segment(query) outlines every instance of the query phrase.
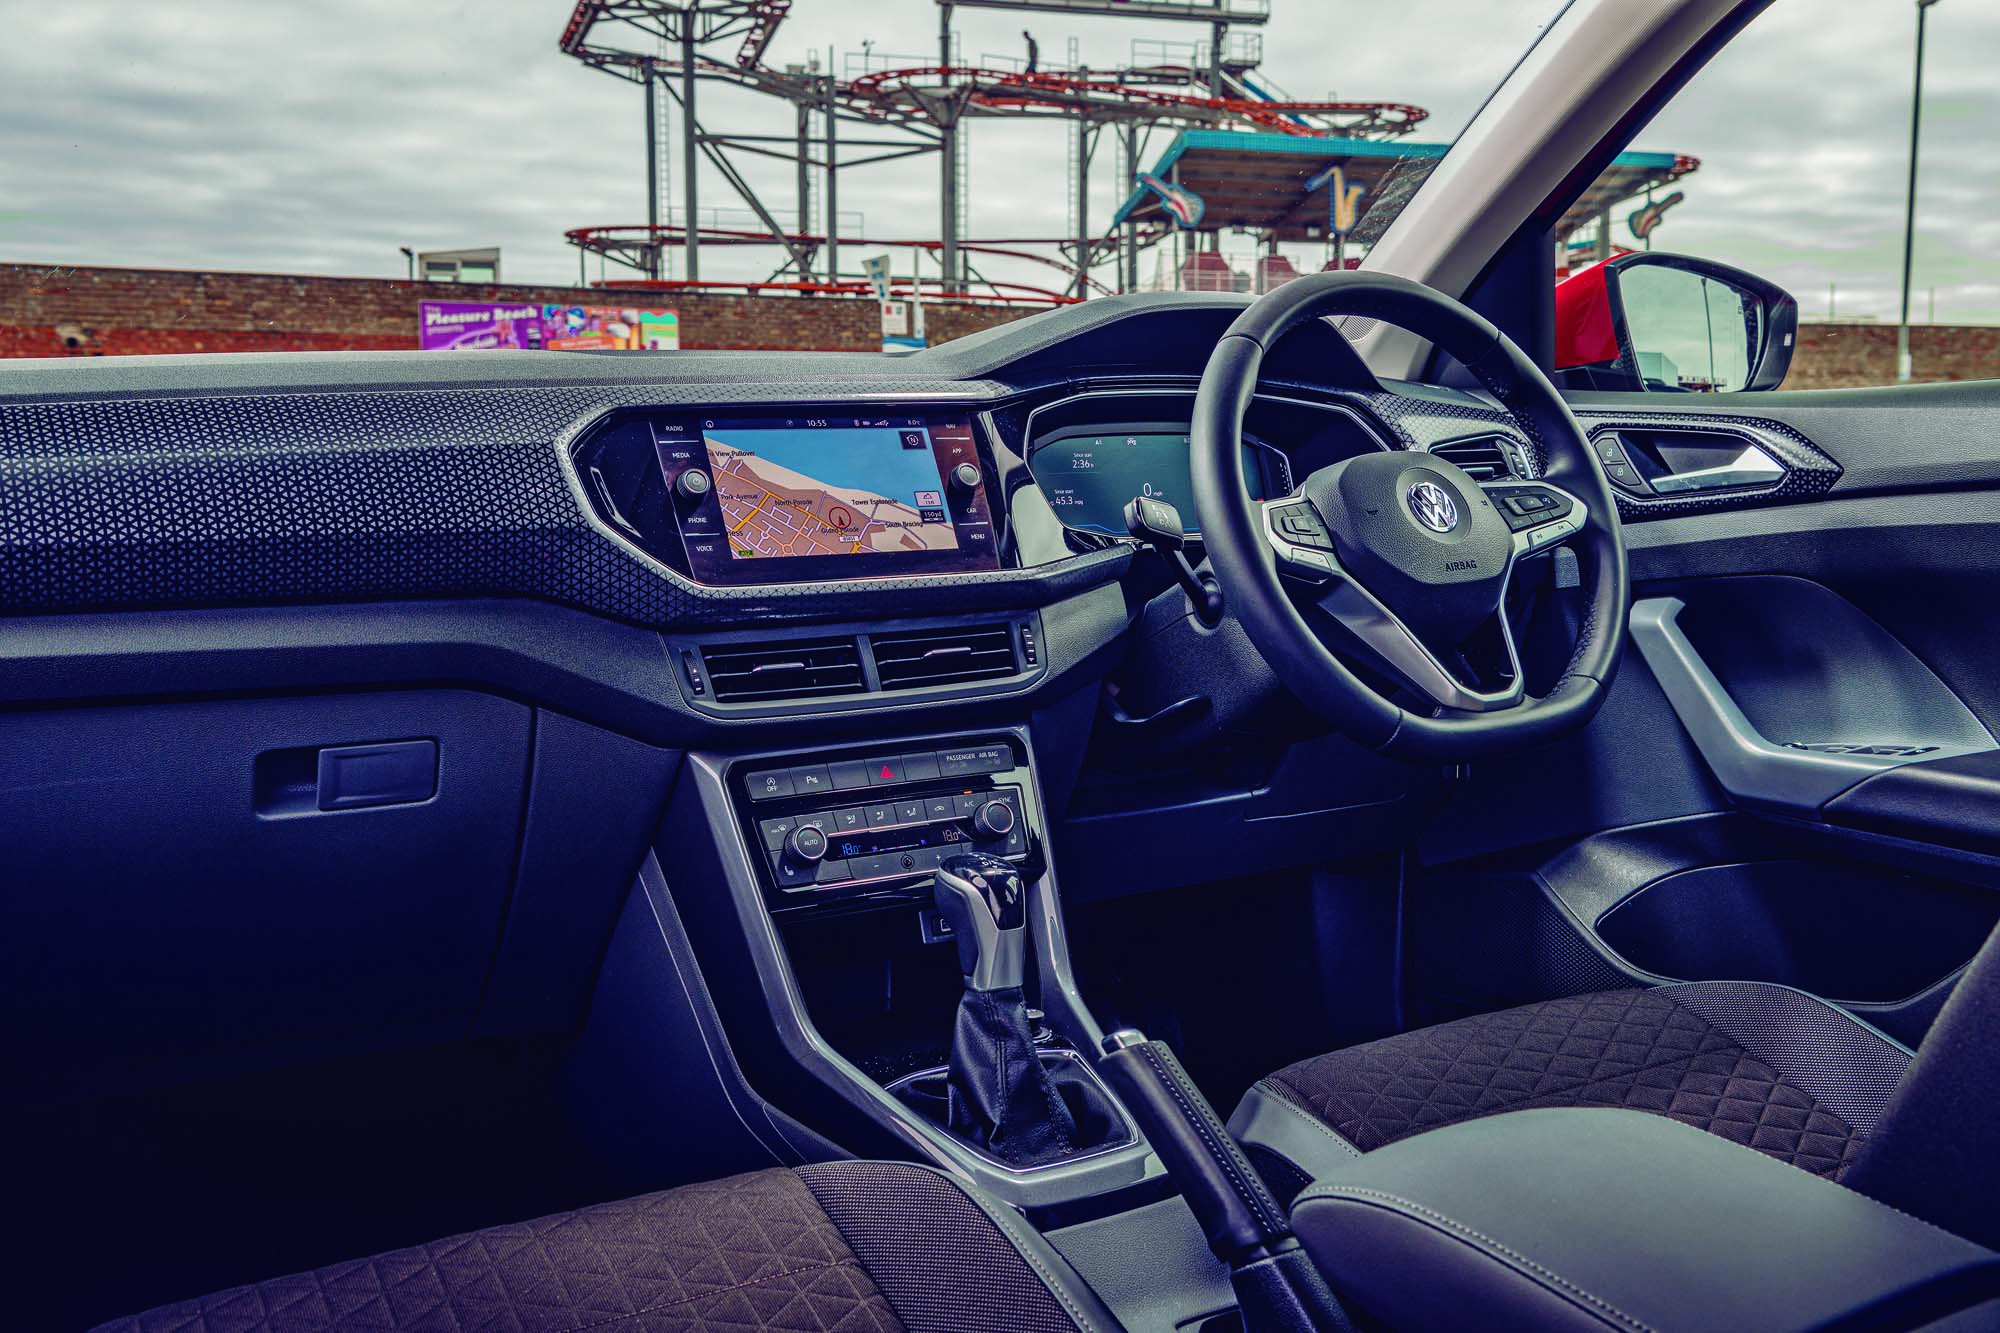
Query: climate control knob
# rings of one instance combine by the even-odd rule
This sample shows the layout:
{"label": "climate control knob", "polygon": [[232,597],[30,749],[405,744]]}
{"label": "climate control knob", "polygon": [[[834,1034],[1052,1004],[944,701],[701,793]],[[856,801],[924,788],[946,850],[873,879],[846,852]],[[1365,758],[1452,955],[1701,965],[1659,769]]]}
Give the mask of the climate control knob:
{"label": "climate control knob", "polygon": [[975,810],[972,816],[972,823],[975,833],[982,839],[995,839],[1004,838],[1014,830],[1017,816],[1011,807],[1002,801],[995,800],[984,803]]}
{"label": "climate control knob", "polygon": [[813,825],[800,825],[785,838],[784,848],[786,859],[796,866],[803,867],[818,864],[825,856],[828,849],[828,842],[823,830]]}

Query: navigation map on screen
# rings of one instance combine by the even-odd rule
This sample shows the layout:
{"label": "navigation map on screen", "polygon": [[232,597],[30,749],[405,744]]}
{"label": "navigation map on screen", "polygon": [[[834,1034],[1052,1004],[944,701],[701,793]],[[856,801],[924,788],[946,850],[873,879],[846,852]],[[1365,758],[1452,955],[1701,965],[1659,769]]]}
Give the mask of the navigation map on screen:
{"label": "navigation map on screen", "polygon": [[812,417],[773,414],[724,418],[689,412],[656,415],[650,423],[670,504],[666,510],[677,526],[691,571],[698,581],[722,584],[785,582],[808,578],[857,579],[997,568],[996,535],[973,421],[958,414]]}
{"label": "navigation map on screen", "polygon": [[924,428],[757,428],[704,430],[704,437],[731,555],[734,559],[958,550],[959,543],[944,496],[944,482]]}

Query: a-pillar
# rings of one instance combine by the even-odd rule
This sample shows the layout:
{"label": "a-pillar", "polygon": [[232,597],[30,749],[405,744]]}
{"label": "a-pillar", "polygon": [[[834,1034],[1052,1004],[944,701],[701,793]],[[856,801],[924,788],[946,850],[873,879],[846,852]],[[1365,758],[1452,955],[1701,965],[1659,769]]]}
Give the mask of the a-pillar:
{"label": "a-pillar", "polygon": [[680,31],[682,78],[682,104],[685,276],[690,281],[698,281],[700,277],[698,210],[698,128],[696,104],[695,10],[683,12]]}

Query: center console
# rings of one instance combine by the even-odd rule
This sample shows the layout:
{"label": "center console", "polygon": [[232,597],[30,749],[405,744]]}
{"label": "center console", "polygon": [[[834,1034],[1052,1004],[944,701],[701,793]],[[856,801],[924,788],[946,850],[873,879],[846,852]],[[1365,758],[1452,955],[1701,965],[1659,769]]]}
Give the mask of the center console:
{"label": "center console", "polygon": [[1078,995],[1067,952],[1032,746],[1026,726],[810,747],[691,754],[657,844],[661,871],[696,952],[745,1082],[755,1095],[856,1154],[919,1156],[979,1183],[1017,1207],[1060,1207],[1162,1185],[1163,1168],[1086,1057],[1104,1037]]}

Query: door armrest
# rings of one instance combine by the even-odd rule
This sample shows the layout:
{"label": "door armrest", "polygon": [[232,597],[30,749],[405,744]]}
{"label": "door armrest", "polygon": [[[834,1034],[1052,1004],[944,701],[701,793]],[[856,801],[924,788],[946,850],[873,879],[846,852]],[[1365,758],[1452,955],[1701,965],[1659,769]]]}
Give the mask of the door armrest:
{"label": "door armrest", "polygon": [[2000,856],[2000,751],[1984,751],[1905,764],[1868,778],[1827,805],[1824,815],[1828,823],[1991,857]]}

